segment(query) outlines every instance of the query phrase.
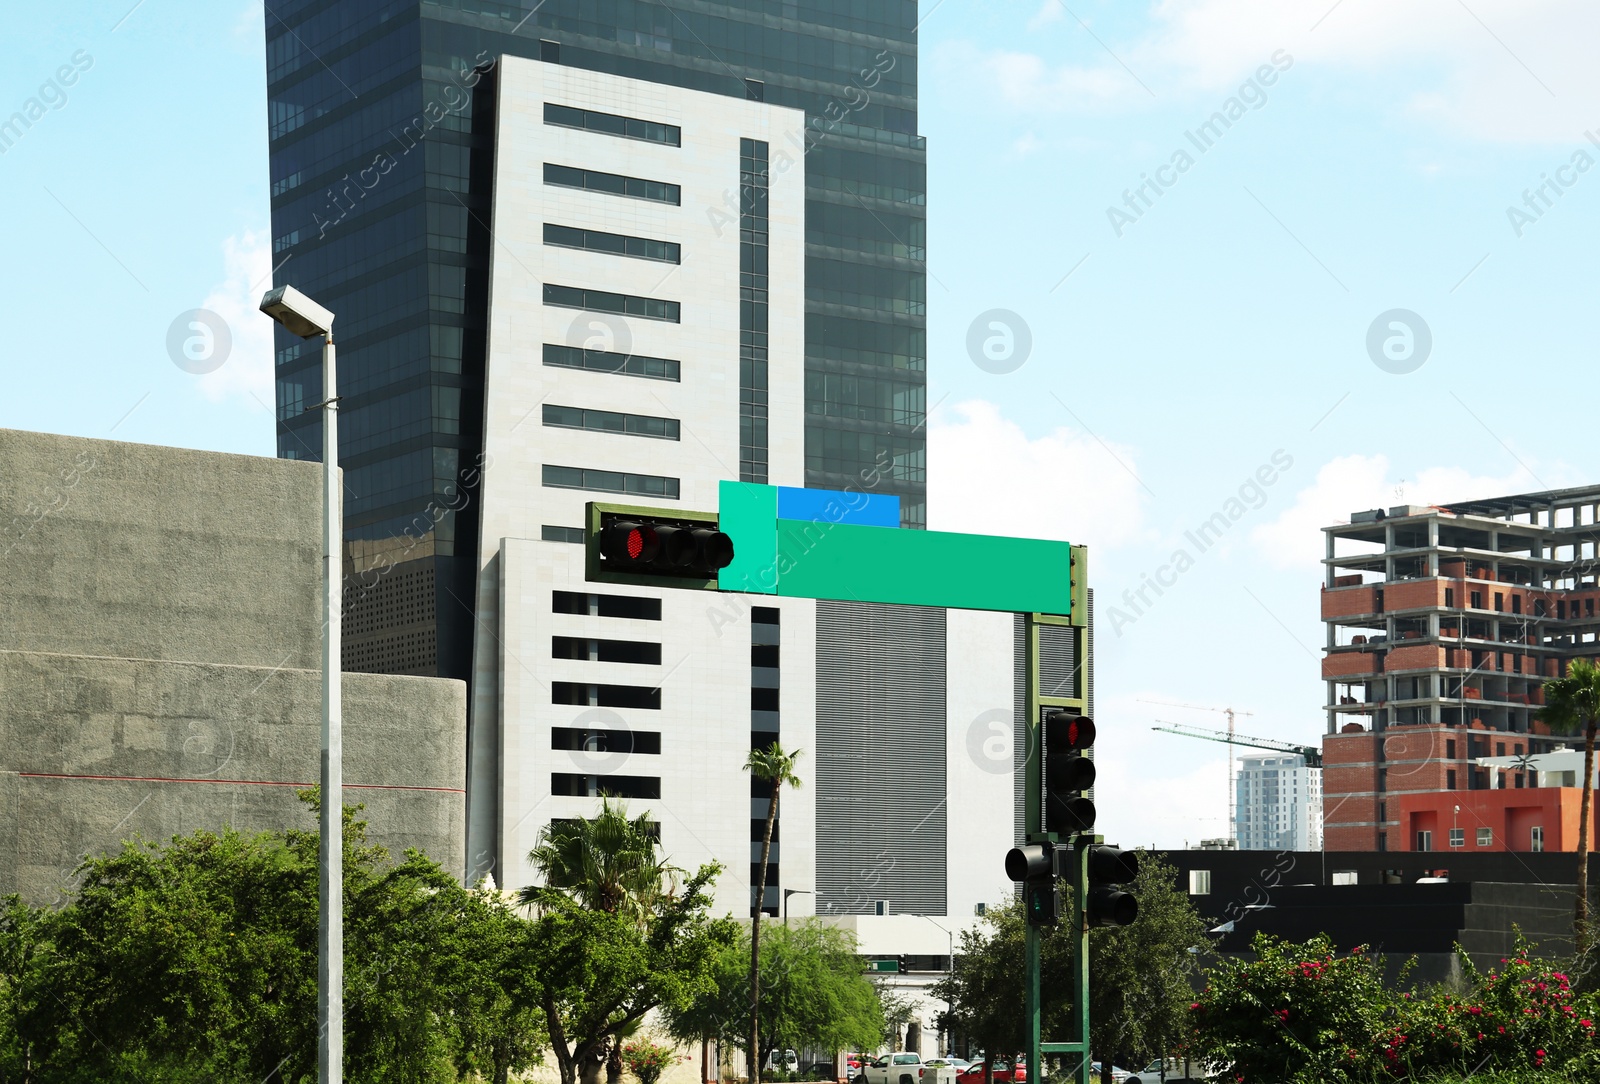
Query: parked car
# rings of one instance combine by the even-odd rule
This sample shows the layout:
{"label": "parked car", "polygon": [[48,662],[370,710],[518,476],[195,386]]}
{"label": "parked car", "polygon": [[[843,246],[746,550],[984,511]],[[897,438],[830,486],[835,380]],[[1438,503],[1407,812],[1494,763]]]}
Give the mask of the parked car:
{"label": "parked car", "polygon": [[919,1053],[905,1051],[899,1051],[882,1055],[863,1065],[863,1079],[866,1084],[921,1084],[925,1067]]}
{"label": "parked car", "polygon": [[816,1062],[805,1067],[802,1075],[808,1078],[816,1080],[834,1081],[838,1079],[837,1067],[835,1063],[829,1062]]}
{"label": "parked car", "polygon": [[[1170,1058],[1166,1060],[1164,1084],[1183,1084],[1187,1081],[1199,1081],[1213,1075],[1198,1062],[1187,1062],[1179,1058]],[[1116,1077],[1116,1084],[1163,1084],[1162,1063],[1158,1059],[1141,1070]]]}
{"label": "parked car", "polygon": [[846,1078],[853,1079],[859,1075],[865,1062],[869,1060],[866,1055],[858,1053],[842,1053],[841,1057],[844,1065]]}
{"label": "parked car", "polygon": [[[995,1084],[1023,1084],[1027,1079],[1026,1062],[1020,1063],[1014,1067],[1010,1060],[997,1058],[993,1065],[992,1078]],[[970,1063],[966,1068],[958,1070],[957,1084],[984,1084],[984,1067],[981,1059]]]}
{"label": "parked car", "polygon": [[775,1049],[770,1051],[763,1065],[763,1071],[770,1071],[786,1073],[797,1073],[799,1069],[799,1060],[798,1055],[793,1049],[780,1051]]}

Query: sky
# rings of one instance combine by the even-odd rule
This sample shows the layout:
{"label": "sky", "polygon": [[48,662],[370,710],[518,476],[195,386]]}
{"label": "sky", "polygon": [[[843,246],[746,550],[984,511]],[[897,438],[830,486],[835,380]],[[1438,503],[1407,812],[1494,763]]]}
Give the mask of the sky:
{"label": "sky", "polygon": [[[1370,507],[1485,497],[1595,482],[1580,392],[1594,369],[1586,318],[1599,276],[1590,253],[1600,215],[1600,69],[1591,62],[1600,11],[1574,0],[1123,0],[936,0],[922,3],[920,127],[929,144],[929,515],[931,528],[1061,538],[1088,545],[1097,603],[1098,800],[1104,834],[1123,845],[1179,846],[1226,833],[1226,747],[1151,731],[1158,720],[1221,728],[1231,706],[1241,734],[1315,744],[1324,726],[1318,605],[1324,527]],[[270,280],[262,4],[222,0],[121,0],[17,7],[0,42],[0,118],[37,102],[31,127],[0,147],[0,200],[6,209],[0,308],[7,330],[0,426],[262,455],[273,455],[271,336],[254,303]],[[215,330],[190,328],[196,308],[222,317]]]}

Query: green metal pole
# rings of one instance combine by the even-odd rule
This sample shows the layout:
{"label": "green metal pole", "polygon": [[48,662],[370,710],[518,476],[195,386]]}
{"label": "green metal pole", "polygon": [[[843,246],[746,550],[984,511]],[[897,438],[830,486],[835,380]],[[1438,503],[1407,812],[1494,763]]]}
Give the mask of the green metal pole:
{"label": "green metal pole", "polygon": [[[1041,705],[1040,672],[1040,625],[1035,614],[1024,614],[1025,698],[1027,706],[1026,733],[1024,842],[1039,839],[1043,824]],[[1033,1082],[1041,1079],[1041,939],[1039,929],[1030,924],[1025,927],[1025,1027],[1027,1072]]]}

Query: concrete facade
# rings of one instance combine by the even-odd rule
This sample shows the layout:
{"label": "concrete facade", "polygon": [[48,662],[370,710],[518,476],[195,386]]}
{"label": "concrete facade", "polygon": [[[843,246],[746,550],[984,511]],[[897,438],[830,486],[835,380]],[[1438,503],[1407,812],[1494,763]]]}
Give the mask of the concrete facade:
{"label": "concrete facade", "polygon": [[[16,891],[35,903],[60,900],[79,861],[137,836],[153,840],[228,825],[246,831],[316,826],[295,792],[318,779],[320,718],[320,465],[0,430],[0,664],[0,893]],[[347,674],[344,686],[346,803],[366,803],[373,838],[393,851],[417,846],[453,871],[463,869],[465,692],[462,682]]]}

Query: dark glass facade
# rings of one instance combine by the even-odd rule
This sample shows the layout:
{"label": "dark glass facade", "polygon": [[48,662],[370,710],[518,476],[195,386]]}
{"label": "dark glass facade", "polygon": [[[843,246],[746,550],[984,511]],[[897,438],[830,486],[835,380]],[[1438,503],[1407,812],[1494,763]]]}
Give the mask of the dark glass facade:
{"label": "dark glass facade", "polygon": [[[477,65],[503,53],[805,109],[807,135],[768,153],[806,158],[806,485],[839,489],[877,471],[880,490],[901,495],[906,526],[925,525],[926,153],[916,125],[916,0],[683,0],[670,6],[644,0],[282,0],[268,8],[266,34],[275,283],[292,283],[337,313],[342,421],[340,459],[346,470],[346,533],[360,586],[346,592],[349,605],[366,611],[348,661],[356,668],[469,677],[486,314],[488,193],[481,181],[492,159],[488,133],[473,123]],[[278,453],[286,458],[319,458],[320,416],[305,409],[321,399],[318,349],[278,331]],[[741,397],[741,473],[765,472],[765,348],[751,336]],[[389,599],[385,593],[402,580],[431,599]],[[405,653],[387,652],[383,637],[404,632]],[[641,130],[636,137],[663,141],[676,133]]]}

